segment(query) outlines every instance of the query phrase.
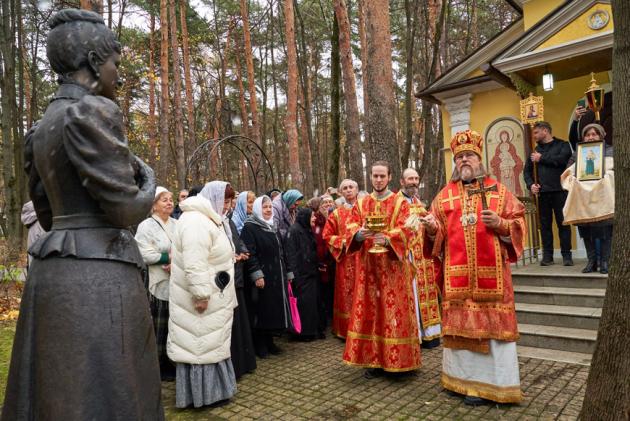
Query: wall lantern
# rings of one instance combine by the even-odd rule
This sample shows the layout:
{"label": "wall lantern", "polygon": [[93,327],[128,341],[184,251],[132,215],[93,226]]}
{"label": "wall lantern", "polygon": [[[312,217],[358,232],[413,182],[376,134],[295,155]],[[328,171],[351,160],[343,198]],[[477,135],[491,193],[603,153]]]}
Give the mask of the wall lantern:
{"label": "wall lantern", "polygon": [[542,78],[543,83],[543,87],[544,91],[549,91],[553,90],[554,86],[554,81],[553,74],[549,72],[547,68],[545,68],[545,72],[543,75],[543,80]]}

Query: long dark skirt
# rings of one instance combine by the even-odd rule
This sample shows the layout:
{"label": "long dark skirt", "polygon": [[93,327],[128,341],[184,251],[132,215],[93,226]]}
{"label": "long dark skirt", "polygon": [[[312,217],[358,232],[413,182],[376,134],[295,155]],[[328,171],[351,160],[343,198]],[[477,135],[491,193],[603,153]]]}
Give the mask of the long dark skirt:
{"label": "long dark skirt", "polygon": [[16,332],[2,418],[7,421],[60,420],[76,421],[89,420],[163,420],[158,363],[155,338],[139,269],[135,265],[113,261],[54,257],[43,260],[34,259],[25,285]]}
{"label": "long dark skirt", "polygon": [[161,300],[150,294],[150,307],[157,347],[158,359],[160,368],[161,380],[174,380],[176,371],[175,368],[175,364],[168,358],[166,346],[168,335],[169,307],[169,301]]}
{"label": "long dark skirt", "polygon": [[297,297],[297,301],[302,330],[300,335],[306,337],[315,337],[324,331],[325,327],[325,309],[323,308],[322,289],[319,274],[309,277],[297,278],[292,281],[295,295]]}
{"label": "long dark skirt", "polygon": [[232,329],[231,350],[231,358],[236,378],[237,380],[244,374],[251,372],[257,368],[256,359],[248,311],[245,300],[244,289],[236,287],[236,292],[238,305],[234,310],[234,316]]}

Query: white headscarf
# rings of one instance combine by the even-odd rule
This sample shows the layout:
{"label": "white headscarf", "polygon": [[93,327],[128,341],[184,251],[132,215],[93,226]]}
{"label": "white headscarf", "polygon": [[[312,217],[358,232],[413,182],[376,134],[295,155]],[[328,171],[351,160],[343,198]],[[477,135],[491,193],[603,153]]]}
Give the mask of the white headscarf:
{"label": "white headscarf", "polygon": [[212,207],[218,215],[220,215],[225,232],[234,250],[232,234],[229,222],[229,220],[226,215],[225,202],[225,192],[229,183],[222,181],[213,181],[206,184],[200,192],[199,195],[209,201]]}
{"label": "white headscarf", "polygon": [[268,219],[264,219],[262,209],[263,203],[266,201],[272,202],[269,196],[264,195],[259,197],[254,201],[253,208],[253,213],[259,220],[264,222],[272,228],[274,223],[273,220],[273,215]]}

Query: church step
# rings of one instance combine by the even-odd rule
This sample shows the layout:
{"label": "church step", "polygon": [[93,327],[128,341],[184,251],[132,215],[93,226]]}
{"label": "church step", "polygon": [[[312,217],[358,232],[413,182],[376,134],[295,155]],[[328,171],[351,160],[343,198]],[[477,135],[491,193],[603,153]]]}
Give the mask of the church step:
{"label": "church step", "polygon": [[565,288],[583,288],[606,289],[607,283],[607,275],[597,273],[583,274],[567,274],[550,272],[546,273],[540,270],[536,270],[535,265],[530,265],[525,268],[533,270],[530,272],[521,272],[523,268],[516,269],[520,272],[514,271],[512,276],[514,286],[525,286],[556,287]]}
{"label": "church step", "polygon": [[598,330],[599,320],[601,316],[601,308],[567,306],[527,303],[517,302],[515,305],[517,318],[518,322],[522,324],[552,326],[574,328]]}
{"label": "church step", "polygon": [[592,307],[599,308],[603,307],[605,293],[605,289],[595,288],[578,288],[556,287],[541,286],[519,285],[514,285],[515,301],[519,303],[544,304],[552,305],[569,306]]}
{"label": "church step", "polygon": [[541,359],[573,364],[590,366],[592,358],[591,354],[557,350],[531,347],[520,345],[517,345],[517,350],[519,357]]}
{"label": "church step", "polygon": [[519,323],[518,327],[520,335],[519,345],[533,347],[591,354],[594,352],[597,334],[597,330],[580,329],[541,325],[523,324]]}

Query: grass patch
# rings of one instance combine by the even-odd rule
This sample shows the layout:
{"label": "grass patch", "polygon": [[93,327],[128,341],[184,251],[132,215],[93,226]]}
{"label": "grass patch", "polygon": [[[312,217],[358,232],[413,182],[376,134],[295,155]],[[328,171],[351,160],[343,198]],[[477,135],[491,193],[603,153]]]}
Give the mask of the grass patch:
{"label": "grass patch", "polygon": [[11,356],[12,349],[16,326],[16,322],[14,321],[0,322],[0,405],[3,404]]}

